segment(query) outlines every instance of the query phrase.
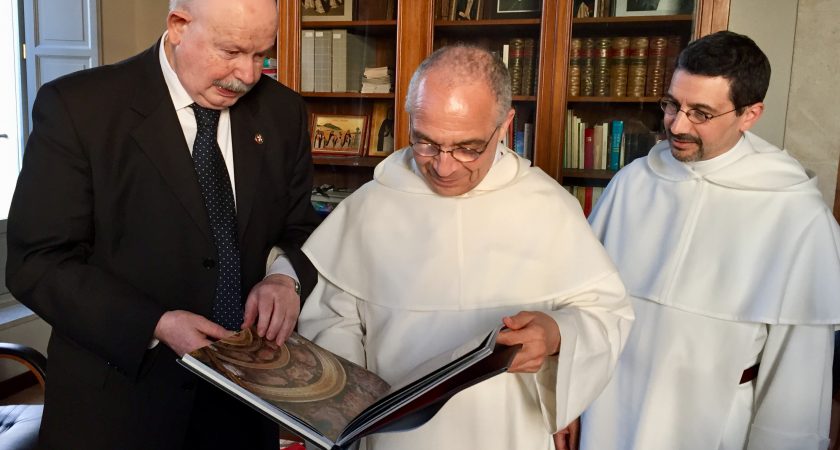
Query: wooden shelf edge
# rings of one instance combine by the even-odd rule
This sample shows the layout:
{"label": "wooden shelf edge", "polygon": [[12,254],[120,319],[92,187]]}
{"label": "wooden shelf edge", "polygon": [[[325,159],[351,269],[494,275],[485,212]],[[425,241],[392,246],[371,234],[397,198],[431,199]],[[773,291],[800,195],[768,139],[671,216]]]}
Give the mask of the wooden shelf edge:
{"label": "wooden shelf edge", "polygon": [[367,27],[389,28],[390,27],[396,28],[397,22],[396,20],[364,20],[360,21],[301,21],[301,28],[306,29],[358,28]]}
{"label": "wooden shelf edge", "polygon": [[493,26],[516,25],[523,26],[532,25],[539,26],[542,21],[538,18],[531,19],[490,19],[468,20],[455,21],[449,20],[437,20],[433,23],[435,27],[472,27]]}
{"label": "wooden shelf edge", "polygon": [[301,96],[308,98],[357,98],[380,99],[394,99],[395,97],[394,93],[368,93],[346,92],[300,92]]}
{"label": "wooden shelf edge", "polygon": [[381,157],[345,155],[335,155],[313,154],[313,164],[318,165],[350,166],[353,167],[366,167],[370,168],[374,167],[385,158]]}
{"label": "wooden shelf edge", "polygon": [[564,180],[568,178],[577,179],[589,179],[610,180],[616,173],[616,171],[608,170],[582,169],[574,169],[564,168],[562,171],[562,176]]}
{"label": "wooden shelf edge", "polygon": [[643,97],[617,97],[609,96],[611,97],[570,96],[567,101],[569,103],[643,103],[658,103],[662,97],[657,96]]}
{"label": "wooden shelf edge", "polygon": [[694,19],[690,13],[683,15],[671,15],[649,16],[625,16],[617,17],[613,16],[607,17],[601,17],[573,18],[572,25],[596,25],[616,23],[626,23],[630,24],[639,23],[683,22],[690,22]]}

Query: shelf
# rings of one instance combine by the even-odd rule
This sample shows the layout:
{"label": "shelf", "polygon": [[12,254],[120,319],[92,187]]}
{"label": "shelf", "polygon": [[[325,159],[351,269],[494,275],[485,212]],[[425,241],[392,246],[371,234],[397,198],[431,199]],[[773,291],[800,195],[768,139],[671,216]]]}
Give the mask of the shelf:
{"label": "shelf", "polygon": [[453,21],[449,20],[437,20],[434,22],[434,26],[443,28],[450,27],[485,27],[490,26],[494,27],[501,26],[525,26],[529,25],[540,26],[541,20],[537,18],[531,19],[492,19],[470,20]]}
{"label": "shelf", "polygon": [[356,34],[367,34],[371,35],[384,34],[394,34],[397,28],[397,24],[396,20],[367,20],[363,21],[323,21],[301,22],[301,29],[345,29]]}
{"label": "shelf", "polygon": [[379,157],[360,156],[326,155],[313,154],[313,163],[317,165],[352,166],[350,167],[374,167],[385,158]]}
{"label": "shelf", "polygon": [[640,16],[602,17],[573,18],[572,24],[575,25],[601,25],[608,24],[625,23],[634,25],[650,23],[658,26],[664,23],[677,23],[692,22],[693,17],[690,13],[683,15]]}
{"label": "shelf", "polygon": [[616,174],[616,171],[608,170],[584,169],[575,169],[563,168],[562,172],[564,180],[568,178],[581,179],[586,179],[609,180]]}
{"label": "shelf", "polygon": [[434,22],[435,34],[452,36],[467,35],[473,37],[478,33],[485,33],[496,36],[512,36],[524,34],[537,36],[539,35],[541,23],[539,19],[490,19],[486,20],[467,20],[459,21],[439,20]]}
{"label": "shelf", "polygon": [[537,100],[536,96],[515,95],[512,96],[512,101],[517,102],[534,102]]}
{"label": "shelf", "polygon": [[658,103],[662,97],[631,97],[623,96],[619,97],[611,96],[607,97],[601,96],[596,97],[592,96],[582,97],[584,96],[570,96],[567,100],[568,103]]}
{"label": "shelf", "polygon": [[395,97],[394,93],[369,93],[347,92],[301,92],[300,95],[307,98],[356,98],[379,99],[394,99]]}
{"label": "shelf", "polygon": [[640,16],[618,17],[575,18],[572,22],[575,37],[582,37],[608,35],[619,35],[626,34],[630,35],[651,34],[675,34],[682,35],[690,32],[690,26],[693,19],[693,15],[669,15],[665,16]]}

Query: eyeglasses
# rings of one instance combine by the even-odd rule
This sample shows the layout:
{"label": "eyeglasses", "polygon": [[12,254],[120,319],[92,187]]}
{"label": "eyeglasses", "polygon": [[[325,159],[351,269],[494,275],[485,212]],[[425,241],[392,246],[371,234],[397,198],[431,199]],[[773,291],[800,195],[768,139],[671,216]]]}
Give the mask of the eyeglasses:
{"label": "eyeglasses", "polygon": [[715,115],[706,113],[697,109],[681,110],[679,104],[671,100],[662,98],[660,101],[660,106],[664,113],[669,116],[674,116],[679,112],[683,112],[689,121],[695,124],[702,124],[712,119],[735,111],[741,108],[740,107]]}
{"label": "eyeglasses", "polygon": [[[433,157],[437,156],[441,153],[448,153],[457,161],[465,163],[477,160],[486,149],[492,138],[500,128],[500,125],[497,125],[493,132],[484,143],[478,148],[473,148],[461,146],[457,146],[449,150],[444,150],[439,144],[424,142],[410,142],[410,146],[415,154],[426,157]],[[413,128],[410,130],[413,135]]]}

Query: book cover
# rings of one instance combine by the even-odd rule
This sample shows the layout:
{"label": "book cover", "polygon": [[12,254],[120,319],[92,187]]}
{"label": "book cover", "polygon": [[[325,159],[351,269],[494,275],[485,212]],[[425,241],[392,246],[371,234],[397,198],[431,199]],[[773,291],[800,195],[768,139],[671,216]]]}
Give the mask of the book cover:
{"label": "book cover", "polygon": [[455,393],[506,370],[519,348],[496,345],[495,340],[502,327],[498,326],[453,349],[419,365],[408,378],[390,386],[375,374],[320,347],[295,333],[281,346],[258,336],[252,327],[183,356],[179,361],[185,367],[271,419],[311,444],[326,450],[343,450],[365,435],[378,432],[407,430],[421,425],[430,419]]}

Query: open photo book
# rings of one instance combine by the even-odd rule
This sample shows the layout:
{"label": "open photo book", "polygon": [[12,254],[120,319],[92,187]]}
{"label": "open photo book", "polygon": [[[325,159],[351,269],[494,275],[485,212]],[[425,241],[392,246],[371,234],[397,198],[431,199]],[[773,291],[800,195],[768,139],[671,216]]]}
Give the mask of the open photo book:
{"label": "open photo book", "polygon": [[505,346],[496,344],[496,337],[502,329],[500,325],[416,367],[406,379],[390,385],[374,373],[326,350],[295,333],[281,346],[258,336],[252,327],[183,356],[179,362],[191,371],[242,401],[306,441],[325,450],[345,449],[363,436],[376,432],[386,432],[412,429],[426,422],[456,393],[493,376],[506,371],[520,346]]}

